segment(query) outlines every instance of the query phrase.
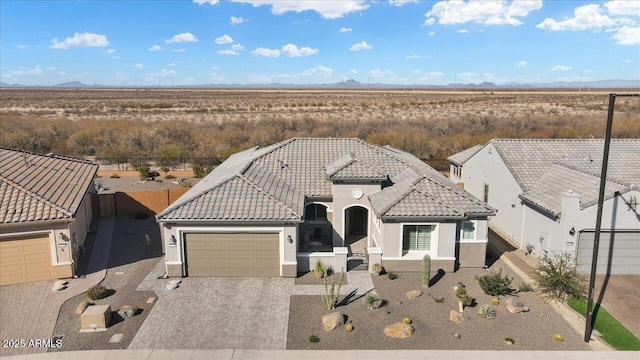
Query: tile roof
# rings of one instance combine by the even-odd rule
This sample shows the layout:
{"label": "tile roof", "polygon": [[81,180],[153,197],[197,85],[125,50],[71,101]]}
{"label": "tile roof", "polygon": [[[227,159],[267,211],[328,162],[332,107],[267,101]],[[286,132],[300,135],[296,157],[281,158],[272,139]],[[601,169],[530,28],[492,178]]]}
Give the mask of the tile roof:
{"label": "tile roof", "polygon": [[462,165],[470,158],[483,148],[483,146],[481,145],[476,145],[472,147],[455,154],[447,158],[450,162],[456,165]]}
{"label": "tile roof", "polygon": [[[429,197],[423,196],[420,217],[430,213],[429,207],[434,198],[441,200],[446,207],[448,201],[460,201],[460,190],[445,177],[412,155],[389,147],[381,147],[356,138],[296,138],[263,148],[253,148],[233,155],[184,195],[156,217],[161,221],[178,220],[224,220],[303,221],[305,198],[332,198],[332,181],[340,179],[376,179],[380,180],[395,179],[398,184],[386,188],[378,201],[382,205],[397,204],[401,199],[394,195],[396,190],[401,190],[403,181],[408,178],[417,180],[424,179],[440,184],[439,194]],[[474,202],[455,203],[456,213],[435,209],[439,216],[462,216],[470,210],[477,210]],[[442,196],[448,190],[452,195]],[[485,214],[494,213],[491,208]],[[419,206],[412,203],[413,208]]]}
{"label": "tile roof", "polygon": [[[561,213],[561,194],[569,190],[579,193],[583,208],[597,203],[604,143],[603,139],[494,139],[489,142],[493,145],[523,190],[521,198],[556,216]],[[606,197],[610,198],[617,191],[623,193],[640,186],[640,139],[615,139],[611,142],[607,172]]]}
{"label": "tile roof", "polygon": [[4,224],[48,220],[66,220],[73,219],[99,167],[90,162],[52,154],[41,155],[15,150],[0,148],[0,223]]}

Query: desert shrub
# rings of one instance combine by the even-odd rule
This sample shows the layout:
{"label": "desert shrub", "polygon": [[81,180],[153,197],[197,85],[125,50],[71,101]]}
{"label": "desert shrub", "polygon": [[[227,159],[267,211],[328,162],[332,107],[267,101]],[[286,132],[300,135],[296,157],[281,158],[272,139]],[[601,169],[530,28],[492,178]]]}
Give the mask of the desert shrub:
{"label": "desert shrub", "polygon": [[380,274],[384,273],[384,267],[380,264],[377,263],[372,266],[373,273],[374,272],[378,275],[382,275]]}
{"label": "desert shrub", "polygon": [[167,179],[175,179],[176,177],[174,175],[168,174],[164,177]]}
{"label": "desert shrub", "polygon": [[528,283],[527,282],[523,282],[519,284],[518,288],[518,292],[528,292],[532,290],[532,286]]}
{"label": "desert shrub", "polygon": [[565,301],[568,295],[579,299],[583,299],[587,288],[585,276],[578,273],[576,261],[572,254],[568,252],[559,253],[555,252],[550,255],[547,252],[541,259],[541,263],[536,268],[537,275],[536,280],[539,291],[549,298],[560,301]]}
{"label": "desert shrub", "polygon": [[309,342],[312,343],[316,343],[320,341],[320,340],[317,336],[313,335],[312,334],[309,338]]}
{"label": "desert shrub", "polygon": [[137,170],[139,174],[140,179],[146,178],[150,177],[150,170],[149,166],[141,166],[137,168]]}
{"label": "desert shrub", "polygon": [[91,300],[95,300],[102,299],[108,296],[110,291],[103,286],[99,284],[88,289],[85,293],[86,297],[90,299]]}
{"label": "desert shrub", "polygon": [[212,171],[214,167],[213,166],[209,166],[205,167],[199,165],[195,165],[194,167],[193,165],[193,172],[195,177],[198,178],[203,178],[207,175]]}
{"label": "desert shrub", "polygon": [[393,280],[397,278],[397,274],[393,273],[392,271],[388,271],[387,274],[389,280]]}
{"label": "desert shrub", "polygon": [[192,187],[192,185],[191,181],[187,180],[188,181],[182,181],[180,184],[181,187],[184,188],[188,188]]}
{"label": "desert shrub", "polygon": [[382,301],[376,293],[372,292],[366,295],[362,300],[363,305],[369,310],[372,310],[377,309],[382,305]]}
{"label": "desert shrub", "polygon": [[479,276],[481,277],[476,276],[475,278],[479,283],[480,286],[487,295],[496,296],[508,294],[511,291],[510,286],[512,282],[513,278],[508,278],[508,276],[502,276],[502,267],[497,273],[491,273],[487,275]]}
{"label": "desert shrub", "polygon": [[312,270],[314,274],[317,278],[321,278],[325,276],[326,272],[326,269],[324,265],[320,259],[318,257],[315,262]]}
{"label": "desert shrub", "polygon": [[493,306],[488,304],[486,304],[479,307],[478,312],[479,315],[484,318],[491,319],[495,318],[496,314],[496,312]]}
{"label": "desert shrub", "polygon": [[121,177],[116,173],[111,173],[113,174],[109,177],[111,178],[115,178],[116,179]]}

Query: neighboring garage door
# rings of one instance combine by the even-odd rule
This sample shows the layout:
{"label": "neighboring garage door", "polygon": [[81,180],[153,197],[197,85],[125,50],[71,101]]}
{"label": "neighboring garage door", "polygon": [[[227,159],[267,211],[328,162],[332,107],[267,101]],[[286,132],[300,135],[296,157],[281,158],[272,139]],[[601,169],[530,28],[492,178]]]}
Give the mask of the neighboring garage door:
{"label": "neighboring garage door", "polygon": [[[609,274],[623,275],[640,274],[640,231],[618,231],[614,233],[607,231],[602,231],[600,237],[597,266],[597,274],[606,274],[610,265],[610,270]],[[578,247],[577,260],[578,258],[578,271],[588,274],[591,270],[595,232],[591,231],[580,232]],[[613,249],[610,249],[611,240],[613,237]]]}
{"label": "neighboring garage door", "polygon": [[188,233],[185,236],[185,245],[187,276],[266,276],[280,276],[279,235],[270,233]]}
{"label": "neighboring garage door", "polygon": [[48,233],[39,235],[34,235],[5,238],[0,239],[0,285],[6,285],[51,279],[55,277],[51,261],[50,245]]}

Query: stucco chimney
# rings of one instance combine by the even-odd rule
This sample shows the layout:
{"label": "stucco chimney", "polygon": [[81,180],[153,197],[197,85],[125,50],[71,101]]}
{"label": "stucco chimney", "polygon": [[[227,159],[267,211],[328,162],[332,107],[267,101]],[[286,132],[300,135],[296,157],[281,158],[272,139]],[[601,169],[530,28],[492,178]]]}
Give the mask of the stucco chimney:
{"label": "stucco chimney", "polygon": [[569,217],[576,216],[580,210],[580,196],[572,190],[567,191],[562,193],[561,204],[561,208],[562,218],[566,219]]}

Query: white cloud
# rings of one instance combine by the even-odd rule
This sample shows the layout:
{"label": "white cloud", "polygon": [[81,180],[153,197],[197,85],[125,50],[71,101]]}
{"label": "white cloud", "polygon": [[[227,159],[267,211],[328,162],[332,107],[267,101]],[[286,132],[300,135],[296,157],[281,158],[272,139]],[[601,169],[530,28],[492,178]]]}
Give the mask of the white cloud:
{"label": "white cloud", "polygon": [[351,52],[352,51],[370,50],[373,49],[373,46],[369,44],[365,41],[364,40],[359,43],[353,44],[350,48]]}
{"label": "white cloud", "polygon": [[405,59],[419,59],[421,58],[420,55],[408,55],[410,56],[406,56]]}
{"label": "white cloud", "polygon": [[16,46],[18,49],[22,49],[23,50],[28,48],[28,46],[20,44],[16,45]]}
{"label": "white cloud", "polygon": [[567,71],[572,70],[572,67],[570,66],[559,65],[555,65],[549,70],[552,71]]}
{"label": "white cloud", "polygon": [[255,7],[264,5],[271,6],[271,10],[274,15],[283,14],[290,11],[296,12],[311,11],[315,11],[323,17],[329,19],[339,18],[349,13],[365,10],[369,7],[366,0],[343,0],[337,1],[315,0],[298,1],[288,0],[233,0],[231,1],[251,4]]}
{"label": "white cloud", "polygon": [[248,21],[248,20],[241,17],[230,16],[230,21],[229,23],[233,26],[241,24]]}
{"label": "white cloud", "polygon": [[480,75],[476,73],[472,72],[461,72],[463,73],[458,73],[456,77],[456,82],[459,83],[476,83],[481,81],[482,79]]}
{"label": "white cloud", "polygon": [[519,68],[525,68],[527,66],[527,62],[525,61],[520,61],[516,63],[515,66]]}
{"label": "white cloud", "polygon": [[317,67],[303,71],[301,75],[308,76],[312,76],[327,77],[331,77],[333,73],[333,69],[324,66],[322,65],[317,66]]}
{"label": "white cloud", "polygon": [[218,54],[227,55],[239,55],[240,51],[246,50],[244,46],[240,44],[235,44],[230,47],[230,48],[222,50],[218,50],[217,52]]}
{"label": "white cloud", "polygon": [[175,67],[176,65],[176,64],[172,62],[172,63],[167,64],[167,66]]}
{"label": "white cloud", "polygon": [[389,4],[400,7],[408,3],[417,3],[421,1],[419,0],[389,0]]}
{"label": "white cloud", "polygon": [[51,67],[47,67],[46,70],[49,71],[55,71],[56,69],[56,67],[50,66]]}
{"label": "white cloud", "polygon": [[67,71],[63,70],[61,70],[56,73],[61,76],[65,76],[67,75]]}
{"label": "white cloud", "polygon": [[61,49],[65,50],[72,47],[106,47],[109,43],[106,36],[107,35],[103,35],[85,32],[81,34],[76,32],[73,37],[68,37],[63,41],[59,42],[57,38],[55,38],[50,42],[53,44],[49,47],[56,49]]}
{"label": "white cloud", "polygon": [[388,70],[383,70],[375,69],[370,71],[369,71],[368,75],[373,78],[380,78],[389,77],[394,75],[396,74]]}
{"label": "white cloud", "polygon": [[259,57],[267,57],[276,58],[280,56],[280,50],[276,49],[271,49],[260,47],[252,51],[252,56]]}
{"label": "white cloud", "polygon": [[350,32],[353,30],[350,28],[343,27],[339,30],[340,32],[341,33]]}
{"label": "white cloud", "polygon": [[171,51],[178,53],[182,53],[186,52],[186,49],[182,48],[178,48],[180,49],[175,49]]}
{"label": "white cloud", "polygon": [[469,32],[465,29],[460,29],[455,32],[463,34],[465,33],[467,33]]}
{"label": "white cloud", "polygon": [[194,35],[188,32],[184,32],[186,33],[180,33],[175,35],[171,38],[164,41],[168,44],[177,43],[182,43],[197,42],[198,40]]}
{"label": "white cloud", "polygon": [[219,1],[220,0],[193,0],[193,2],[198,4],[199,5],[208,4],[212,5],[216,5]]}
{"label": "white cloud", "polygon": [[640,27],[633,27],[623,26],[618,30],[616,34],[611,37],[616,40],[616,44],[623,45],[631,45],[640,44]]}
{"label": "white cloud", "polygon": [[352,75],[357,75],[358,73],[359,72],[355,69],[351,69],[347,72]]}
{"label": "white cloud", "polygon": [[541,23],[537,25],[537,28],[556,31],[565,30],[578,30],[597,29],[615,26],[616,24],[620,23],[620,19],[613,19],[602,13],[602,8],[597,4],[590,4],[588,5],[580,6],[574,10],[574,18],[569,18],[565,17],[562,21],[557,21],[551,18],[547,18]]}
{"label": "white cloud", "polygon": [[604,4],[610,14],[615,15],[627,15],[640,16],[640,2],[633,0],[618,0],[616,1],[610,1]]}
{"label": "white cloud", "polygon": [[164,77],[176,75],[178,73],[174,70],[169,70],[163,69],[159,72],[150,73],[143,75],[143,79],[147,81],[152,81],[157,80]]}
{"label": "white cloud", "polygon": [[12,71],[8,71],[2,76],[9,77],[19,76],[26,75],[40,75],[44,72],[40,66],[41,65],[37,65],[33,68],[29,69],[30,68],[21,67],[17,70]]}
{"label": "white cloud", "polygon": [[144,66],[142,64],[138,63],[138,64],[133,65],[133,68],[138,69],[142,69]]}
{"label": "white cloud", "polygon": [[109,49],[102,51],[102,52],[110,54],[113,53],[117,52],[116,51],[115,49]]}
{"label": "white cloud", "polygon": [[157,45],[153,45],[153,46],[149,48],[149,51],[159,51],[163,49],[161,47]]}
{"label": "white cloud", "polygon": [[233,39],[228,35],[226,34],[222,36],[217,38],[214,40],[216,44],[226,44],[233,43]]}
{"label": "white cloud", "polygon": [[308,56],[316,54],[319,52],[318,49],[313,49],[309,47],[305,47],[299,48],[296,45],[292,44],[286,44],[286,45],[282,47],[282,53],[284,56],[291,57],[297,57]]}
{"label": "white cloud", "polygon": [[421,73],[419,70],[413,70],[412,69],[411,74],[417,75]]}
{"label": "white cloud", "polygon": [[511,25],[515,26],[523,24],[517,17],[525,17],[532,11],[542,8],[543,0],[535,0],[513,1],[507,6],[508,1],[471,1],[445,0],[435,4],[430,11],[425,14],[427,18],[424,24],[429,25],[435,24],[437,18],[439,24],[446,25],[472,23],[477,23],[487,25]]}
{"label": "white cloud", "polygon": [[428,80],[433,80],[442,77],[444,74],[440,72],[429,72],[422,75],[422,76],[417,79],[423,81]]}

